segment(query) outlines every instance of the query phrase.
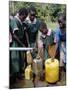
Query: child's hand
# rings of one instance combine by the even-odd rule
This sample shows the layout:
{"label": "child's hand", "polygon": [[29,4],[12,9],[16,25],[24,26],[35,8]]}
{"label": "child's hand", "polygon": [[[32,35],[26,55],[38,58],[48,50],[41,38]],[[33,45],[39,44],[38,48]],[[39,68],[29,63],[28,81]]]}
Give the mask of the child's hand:
{"label": "child's hand", "polygon": [[53,62],[55,58],[55,57],[54,55],[51,59]]}

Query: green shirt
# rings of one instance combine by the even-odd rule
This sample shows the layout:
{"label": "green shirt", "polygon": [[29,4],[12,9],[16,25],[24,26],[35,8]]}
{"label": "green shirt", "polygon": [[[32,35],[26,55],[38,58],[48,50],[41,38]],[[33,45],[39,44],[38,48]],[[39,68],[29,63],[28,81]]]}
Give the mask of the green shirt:
{"label": "green shirt", "polygon": [[46,35],[45,39],[44,37],[43,39],[42,34],[39,30],[38,39],[39,41],[40,39],[43,43],[44,47],[44,50],[45,54],[44,52],[45,58],[45,60],[50,57],[48,51],[48,46],[52,44],[53,44],[54,40],[54,32],[52,30],[50,35]]}
{"label": "green shirt", "polygon": [[[12,74],[15,73],[19,72],[20,68],[23,68],[21,67],[25,66],[20,63],[22,61],[24,64],[23,60],[23,56],[24,54],[21,50],[20,52],[18,51],[11,51],[11,72]],[[18,38],[21,39],[23,38],[24,34],[24,24],[22,24],[22,23],[18,17],[15,17],[11,20],[10,25],[12,29],[12,33],[14,33],[15,30],[18,30]],[[17,42],[16,40],[13,40],[12,47],[21,47]],[[21,60],[21,61],[20,62],[20,60]]]}
{"label": "green shirt", "polygon": [[33,24],[28,22],[27,20],[26,22],[28,26],[28,30],[29,42],[31,43],[35,43],[37,35],[40,25],[40,19],[39,21],[37,18],[36,23]]}
{"label": "green shirt", "polygon": [[19,39],[22,39],[24,34],[24,26],[21,21],[20,21],[18,17],[14,17],[14,18],[11,22],[11,26],[14,34],[15,29],[16,30],[18,30],[18,35]]}

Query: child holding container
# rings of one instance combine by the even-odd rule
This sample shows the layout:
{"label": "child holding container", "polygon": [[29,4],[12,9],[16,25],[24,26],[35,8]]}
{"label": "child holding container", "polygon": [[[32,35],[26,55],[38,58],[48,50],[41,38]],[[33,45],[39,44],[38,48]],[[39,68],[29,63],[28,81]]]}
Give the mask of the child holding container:
{"label": "child holding container", "polygon": [[[56,30],[55,31],[55,38],[54,43],[55,41],[56,52],[57,50],[57,48],[59,48],[60,56],[60,65],[61,69],[63,66],[65,70],[66,68],[66,15],[64,14],[60,14],[58,20],[58,26]],[[52,57],[55,58],[55,57],[56,56]],[[55,54],[56,54],[56,53],[55,52]]]}
{"label": "child holding container", "polygon": [[41,22],[40,29],[38,33],[38,54],[43,61],[42,61],[44,64],[44,60],[45,60],[50,57],[49,52],[49,46],[53,44],[54,42],[54,32],[50,29],[48,28],[45,22]]}

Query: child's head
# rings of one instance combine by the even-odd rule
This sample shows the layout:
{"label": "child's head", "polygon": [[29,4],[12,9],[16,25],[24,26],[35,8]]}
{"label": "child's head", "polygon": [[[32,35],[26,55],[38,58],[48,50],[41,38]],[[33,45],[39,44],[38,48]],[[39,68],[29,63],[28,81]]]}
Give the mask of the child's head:
{"label": "child's head", "polygon": [[64,14],[60,14],[59,16],[58,23],[60,28],[62,29],[66,28],[66,15]]}
{"label": "child's head", "polygon": [[47,34],[48,31],[47,26],[45,22],[41,22],[40,29],[40,30],[43,34]]}
{"label": "child's head", "polygon": [[35,21],[34,20],[36,16],[36,12],[37,14],[35,7],[31,6],[29,10],[29,16],[31,21]]}
{"label": "child's head", "polygon": [[27,9],[25,8],[21,8],[18,13],[19,13],[19,17],[21,21],[24,21],[26,18],[28,14]]}

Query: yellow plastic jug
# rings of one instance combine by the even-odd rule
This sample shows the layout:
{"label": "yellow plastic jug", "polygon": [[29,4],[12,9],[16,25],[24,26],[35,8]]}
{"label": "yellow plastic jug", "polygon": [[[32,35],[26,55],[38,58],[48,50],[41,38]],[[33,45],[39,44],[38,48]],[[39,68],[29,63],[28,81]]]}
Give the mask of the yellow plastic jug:
{"label": "yellow plastic jug", "polygon": [[25,70],[25,79],[30,80],[32,77],[32,72],[31,65],[28,65],[26,69]]}
{"label": "yellow plastic jug", "polygon": [[45,63],[45,80],[50,83],[54,83],[59,80],[59,61],[56,59],[53,60],[50,58],[46,60]]}

